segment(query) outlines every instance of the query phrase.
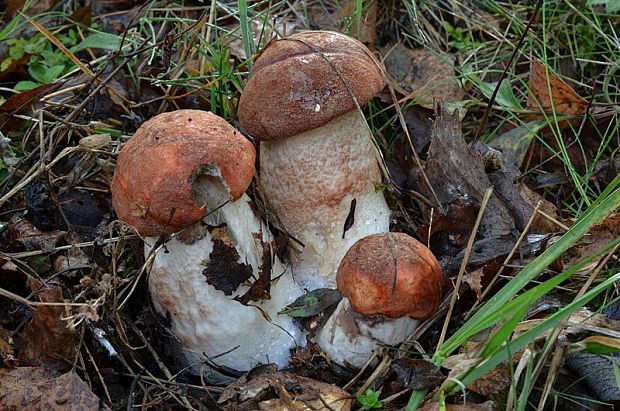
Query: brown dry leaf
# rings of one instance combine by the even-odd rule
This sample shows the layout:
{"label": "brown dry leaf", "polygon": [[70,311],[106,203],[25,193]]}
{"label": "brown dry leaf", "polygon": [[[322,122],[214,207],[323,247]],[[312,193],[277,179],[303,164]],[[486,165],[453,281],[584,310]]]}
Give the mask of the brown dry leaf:
{"label": "brown dry leaf", "polygon": [[[248,374],[244,375],[237,381],[226,388],[218,400],[225,410],[244,409],[272,410],[291,411],[309,411],[322,410],[349,411],[353,400],[350,394],[336,386],[288,373],[278,372],[269,372],[260,375],[248,381]],[[277,393],[277,398],[269,398],[271,392]]]}
{"label": "brown dry leaf", "polygon": [[[446,410],[449,411],[498,411],[501,409],[496,402],[490,400],[480,404],[472,404],[472,403],[460,405],[458,404],[446,404]],[[436,401],[431,402],[427,402],[424,406],[420,408],[420,411],[439,411],[440,407]]]}
{"label": "brown dry leaf", "polygon": [[353,36],[357,38],[372,50],[375,46],[376,42],[377,2],[370,2],[370,5],[364,5],[362,12],[361,24],[358,32],[357,22],[355,16],[357,2],[349,0],[340,1],[339,6],[324,1],[319,4],[314,4],[309,7],[308,14],[310,19],[316,28],[324,30],[334,30],[342,32],[348,32]]}
{"label": "brown dry leaf", "polygon": [[420,100],[422,107],[433,108],[433,100],[438,99],[445,102],[452,102],[462,100],[464,93],[456,78],[452,66],[446,61],[447,57],[441,58],[426,49],[409,49],[400,43],[384,49],[385,57],[384,62],[392,87],[402,95]]}
{"label": "brown dry leaf", "polygon": [[41,98],[59,88],[63,82],[55,82],[42,85],[33,89],[14,94],[0,106],[0,132],[7,134],[19,127],[23,124],[25,120],[13,116],[20,114],[24,114],[40,103]]}
{"label": "brown dry leaf", "polygon": [[469,389],[484,396],[491,396],[506,392],[512,383],[512,377],[510,369],[506,363],[502,363],[467,386]]}
{"label": "brown dry leaf", "polygon": [[[29,365],[39,365],[62,366],[74,362],[77,346],[77,335],[74,330],[70,330],[61,318],[67,317],[66,307],[55,305],[38,306],[29,323],[19,338],[19,359],[22,364]],[[36,280],[29,278],[28,285],[42,302],[56,303],[63,302],[62,289],[56,286],[41,286]]]}
{"label": "brown dry leaf", "polygon": [[[577,94],[574,89],[554,74],[550,69],[547,71],[544,64],[535,58],[531,64],[530,73],[528,83],[530,91],[527,102],[527,109],[539,112],[552,113],[554,112],[559,115],[573,115],[582,114],[588,105],[587,101]],[[542,114],[532,114],[528,117],[528,121],[543,119],[546,117]]]}
{"label": "brown dry leaf", "polygon": [[91,392],[87,384],[82,381],[74,371],[60,375],[58,372],[40,367],[21,367],[13,369],[0,369],[0,402],[3,406],[2,410],[17,410],[24,411],[47,410],[79,411],[110,410],[98,397]]}
{"label": "brown dry leaf", "polygon": [[482,278],[484,275],[484,268],[482,267],[472,272],[468,273],[463,276],[463,279],[476,294],[477,299],[478,303],[482,297]]}
{"label": "brown dry leaf", "polygon": [[6,330],[0,326],[0,367],[12,367],[16,366],[16,361],[13,355],[14,353],[12,343],[13,345],[13,332]]}
{"label": "brown dry leaf", "polygon": [[[586,236],[585,236],[566,252],[563,257],[563,262],[567,267],[572,265],[595,253],[620,235],[620,212],[616,212],[600,223],[594,226]],[[593,261],[594,264],[599,261]]]}
{"label": "brown dry leaf", "polygon": [[[546,200],[539,194],[531,189],[523,182],[519,186],[520,195],[524,199],[534,208],[541,200],[541,204],[539,210],[543,212],[557,221],[561,220],[556,206],[552,203]],[[532,223],[530,232],[545,233],[551,233],[559,231],[560,228],[550,219],[542,215],[537,213]]]}

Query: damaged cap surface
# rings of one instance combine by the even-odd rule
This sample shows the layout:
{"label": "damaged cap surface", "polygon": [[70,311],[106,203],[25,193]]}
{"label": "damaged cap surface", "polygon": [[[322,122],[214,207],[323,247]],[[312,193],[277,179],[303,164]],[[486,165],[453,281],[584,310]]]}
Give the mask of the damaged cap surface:
{"label": "damaged cap surface", "polygon": [[353,96],[362,107],[383,89],[385,81],[379,64],[362,43],[343,34],[325,31],[299,32],[287,38],[272,42],[257,59],[239,103],[238,113],[240,122],[249,133],[261,140],[274,140],[289,137],[321,126],[345,113],[357,109]]}
{"label": "damaged cap surface", "polygon": [[157,115],[143,124],[126,144],[118,157],[114,177],[111,183],[113,205],[119,217],[144,236],[156,236],[175,231],[199,220],[209,211],[205,199],[204,189],[198,185],[219,184],[227,191],[228,198],[235,200],[243,194],[249,185],[253,176],[256,153],[253,145],[223,119],[209,112],[197,110],[179,110]]}
{"label": "damaged cap surface", "polygon": [[429,318],[436,310],[440,302],[443,283],[443,276],[440,266],[431,251],[415,239],[403,233],[379,233],[362,238],[351,247],[342,260],[337,273],[337,283],[339,291],[348,299],[354,311],[363,315],[381,315],[393,318],[408,316],[418,319]]}

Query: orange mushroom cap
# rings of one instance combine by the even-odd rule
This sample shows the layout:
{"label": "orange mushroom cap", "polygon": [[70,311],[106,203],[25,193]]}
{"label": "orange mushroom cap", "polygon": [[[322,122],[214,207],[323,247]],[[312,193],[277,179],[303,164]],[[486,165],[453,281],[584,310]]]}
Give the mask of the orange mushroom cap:
{"label": "orange mushroom cap", "polygon": [[204,175],[219,178],[229,192],[232,200],[236,200],[245,192],[253,177],[256,154],[254,146],[238,131],[221,118],[209,112],[197,110],[179,110],[157,115],[141,125],[119,154],[114,175],[110,185],[113,205],[119,218],[127,223],[143,236],[155,236],[176,231],[203,218],[209,212],[202,196],[195,191],[196,181]]}
{"label": "orange mushroom cap", "polygon": [[367,236],[359,240],[347,251],[340,264],[337,274],[337,286],[342,295],[348,299],[354,311],[363,315],[381,315],[392,318],[407,316],[417,319],[429,318],[437,309],[440,303],[444,278],[440,266],[431,251],[417,240],[403,233],[381,233]]}

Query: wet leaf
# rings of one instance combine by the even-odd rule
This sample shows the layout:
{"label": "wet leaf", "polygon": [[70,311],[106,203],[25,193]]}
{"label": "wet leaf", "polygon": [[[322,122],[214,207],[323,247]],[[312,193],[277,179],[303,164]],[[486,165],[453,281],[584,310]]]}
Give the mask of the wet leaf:
{"label": "wet leaf", "polygon": [[4,409],[29,411],[42,410],[87,411],[110,410],[89,388],[87,384],[81,380],[74,371],[63,374],[40,367],[22,367],[13,369],[0,369],[0,397]]}
{"label": "wet leaf", "polygon": [[439,386],[446,378],[437,367],[430,362],[420,359],[402,358],[394,360],[389,367],[396,375],[399,382],[405,387],[416,390],[425,389],[433,389]]}
{"label": "wet leaf", "polygon": [[340,301],[342,297],[338,291],[334,289],[321,288],[313,290],[300,297],[277,314],[283,314],[292,317],[300,317],[302,318],[314,316],[322,312]]}
{"label": "wet leaf", "polygon": [[464,95],[447,56],[438,56],[426,49],[409,49],[400,43],[385,48],[383,53],[387,53],[384,62],[393,88],[404,96],[410,96],[421,103],[422,107],[433,108],[433,99],[439,99],[446,102],[454,102],[462,99]]}
{"label": "wet leaf", "polygon": [[[562,80],[539,60],[534,59],[531,64],[530,73],[528,84],[530,92],[527,102],[527,107],[529,110],[547,113],[548,115],[554,113],[558,115],[573,115],[582,114],[588,105],[587,101],[577,94],[574,89]],[[546,115],[540,114],[533,114],[529,116],[529,120],[535,120],[544,119]]]}
{"label": "wet leaf", "polygon": [[547,123],[541,120],[535,121],[513,129],[498,136],[488,145],[498,150],[502,153],[505,159],[520,168],[523,163],[523,161],[532,141],[535,139],[540,130],[544,128]]}

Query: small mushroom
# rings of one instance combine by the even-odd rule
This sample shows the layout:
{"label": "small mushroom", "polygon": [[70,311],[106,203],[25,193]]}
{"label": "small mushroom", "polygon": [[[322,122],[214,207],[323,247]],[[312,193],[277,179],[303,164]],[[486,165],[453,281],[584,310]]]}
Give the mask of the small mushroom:
{"label": "small mushroom", "polygon": [[413,238],[403,233],[382,233],[368,236],[356,242],[346,254],[340,264],[337,276],[338,288],[344,298],[316,337],[317,342],[334,362],[360,368],[367,361],[378,344],[394,345],[402,342],[418,325],[418,319],[426,319],[434,313],[440,304],[443,282],[443,274],[437,261],[429,249]]}
{"label": "small mushroom", "polygon": [[[274,362],[282,367],[288,361],[290,349],[300,340],[301,334],[290,318],[276,314],[301,294],[290,275],[271,251],[270,246],[273,239],[267,227],[254,213],[245,192],[253,176],[255,156],[254,147],[244,136],[216,115],[198,110],[181,110],[158,115],[141,126],[120,153],[111,187],[114,206],[119,217],[145,236],[145,254],[156,253],[148,279],[149,291],[156,310],[171,321],[172,329],[181,344],[186,362],[196,364],[208,359],[210,363],[239,370],[248,370],[259,363]],[[174,233],[183,228],[182,232],[171,237],[162,249],[153,250],[161,233]],[[257,289],[254,285],[264,278],[268,280]]]}
{"label": "small mushroom", "polygon": [[357,240],[369,234],[388,231],[390,212],[382,194],[375,190],[375,183],[382,181],[371,134],[363,114],[358,110],[383,89],[385,81],[380,65],[362,43],[343,34],[325,31],[298,33],[270,44],[257,59],[240,100],[238,114],[241,125],[252,135],[260,141],[260,181],[265,194],[288,232],[304,245],[302,252],[293,258],[292,264],[294,279],[310,289],[326,287],[334,289],[337,266],[346,250]]}

